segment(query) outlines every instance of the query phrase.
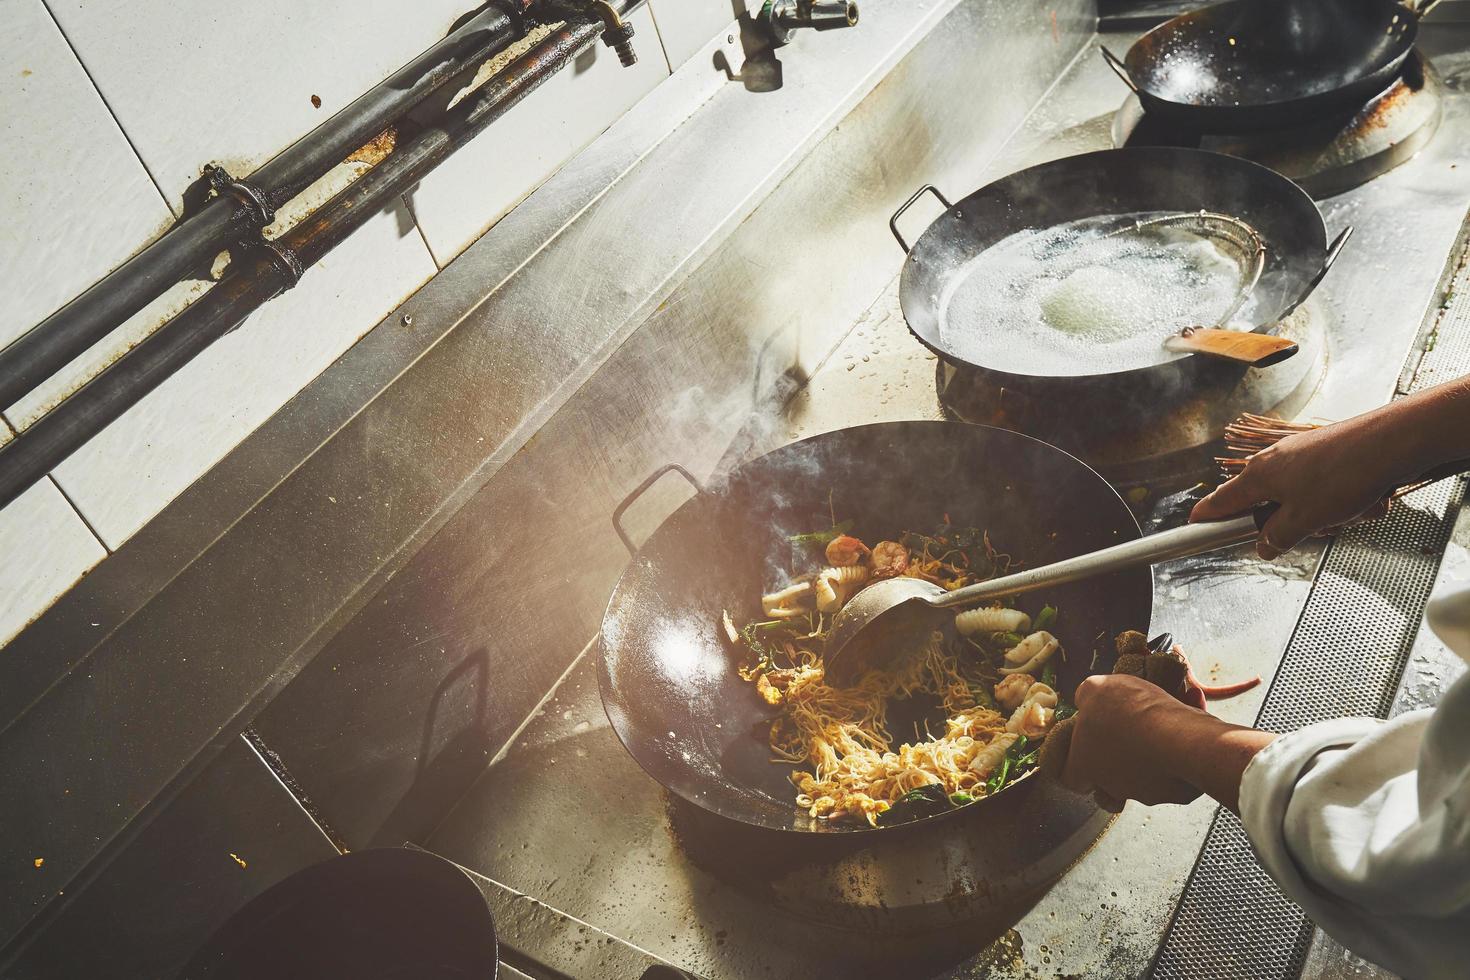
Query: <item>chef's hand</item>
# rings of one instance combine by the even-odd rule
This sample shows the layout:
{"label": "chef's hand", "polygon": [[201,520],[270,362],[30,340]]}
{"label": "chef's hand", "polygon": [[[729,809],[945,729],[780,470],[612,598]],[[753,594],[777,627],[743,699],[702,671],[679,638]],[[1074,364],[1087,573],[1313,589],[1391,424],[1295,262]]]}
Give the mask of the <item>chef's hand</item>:
{"label": "chef's hand", "polygon": [[1192,711],[1147,680],[1127,675],[1098,675],[1087,678],[1078,688],[1075,697],[1077,709],[1062,783],[1078,793],[1093,793],[1119,800],[1134,799],[1149,805],[1161,803],[1188,803],[1200,795],[1199,789],[1177,779],[1163,764],[1162,741],[1181,723],[1179,713]]}
{"label": "chef's hand", "polygon": [[1275,502],[1281,505],[1262,528],[1257,545],[1258,554],[1268,561],[1293,548],[1304,539],[1364,519],[1380,516],[1387,511],[1387,496],[1402,465],[1390,447],[1383,445],[1386,434],[1371,414],[1287,437],[1250,458],[1241,473],[1223,484],[1193,507],[1191,521],[1215,521],[1245,512],[1260,503]]}
{"label": "chef's hand", "polygon": [[1205,792],[1233,810],[1237,807],[1241,775],[1252,756],[1276,736],[1226,723],[1203,711],[1181,703],[1156,686],[1140,678],[1117,674],[1091,676],[1080,685],[1076,694],[1077,710],[1062,783],[1077,792],[1098,794],[1118,800],[1137,800],[1146,804],[1189,803]]}

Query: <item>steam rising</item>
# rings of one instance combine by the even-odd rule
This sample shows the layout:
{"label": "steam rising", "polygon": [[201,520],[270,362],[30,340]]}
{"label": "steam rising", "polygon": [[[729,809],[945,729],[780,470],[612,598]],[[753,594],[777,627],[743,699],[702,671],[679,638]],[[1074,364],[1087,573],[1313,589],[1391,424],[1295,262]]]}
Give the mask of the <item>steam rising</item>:
{"label": "steam rising", "polygon": [[[1241,258],[1221,248],[1215,239],[1169,227],[1117,233],[1134,221],[1152,218],[1155,212],[1088,218],[1045,229],[1015,232],[956,270],[942,299],[941,339],[965,360],[1013,373],[1064,376],[1108,373],[1162,363],[1181,357],[1161,347],[1165,337],[1189,325],[1215,325],[1234,305],[1244,278]],[[1249,325],[1252,312],[1249,300],[1236,317]]]}

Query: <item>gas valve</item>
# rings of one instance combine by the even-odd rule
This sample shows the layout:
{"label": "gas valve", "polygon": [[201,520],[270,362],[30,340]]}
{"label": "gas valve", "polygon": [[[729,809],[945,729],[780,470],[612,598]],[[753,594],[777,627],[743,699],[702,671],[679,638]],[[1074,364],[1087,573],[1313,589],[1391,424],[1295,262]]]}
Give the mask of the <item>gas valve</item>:
{"label": "gas valve", "polygon": [[858,23],[859,13],[857,3],[843,0],[766,0],[759,17],[767,26],[775,44],[779,46],[789,43],[799,29],[806,28],[822,31],[852,27]]}

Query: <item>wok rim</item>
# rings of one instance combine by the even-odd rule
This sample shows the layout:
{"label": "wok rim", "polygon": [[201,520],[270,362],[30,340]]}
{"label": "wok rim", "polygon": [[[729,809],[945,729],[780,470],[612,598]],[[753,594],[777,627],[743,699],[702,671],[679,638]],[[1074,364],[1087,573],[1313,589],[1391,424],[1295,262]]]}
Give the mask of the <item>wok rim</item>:
{"label": "wok rim", "polygon": [[[1004,384],[1019,388],[1038,385],[1074,385],[1106,382],[1115,384],[1129,380],[1138,380],[1154,373],[1198,370],[1202,365],[1227,370],[1234,369],[1234,365],[1204,358],[1194,353],[1154,364],[1111,371],[1069,375],[1019,374],[971,361],[922,336],[911,323],[903,283],[914,263],[914,256],[939,223],[953,212],[963,209],[968,201],[996,185],[1036,170],[1070,161],[1110,154],[1193,154],[1226,160],[1232,164],[1259,171],[1269,179],[1283,182],[1307,203],[1317,220],[1311,231],[1320,233],[1320,263],[1325,261],[1329,246],[1328,228],[1320,206],[1296,181],[1262,164],[1226,153],[1190,147],[1127,146],[1098,149],[1051,159],[995,178],[953,202],[952,206],[936,217],[914,241],[903,266],[900,281],[899,297],[905,325],[910,335],[933,354],[958,369],[982,372]],[[1249,332],[1275,334],[1278,320],[1256,326]],[[1297,307],[1303,305],[1317,290],[1319,283],[1310,288],[1297,302]],[[983,250],[969,256],[965,261],[970,261],[983,254]],[[1240,365],[1242,371],[1250,369]]]}
{"label": "wok rim", "polygon": [[[1039,766],[1013,781],[1006,789],[955,808],[889,827],[875,826],[866,822],[859,825],[832,825],[808,829],[795,826],[775,827],[742,819],[719,810],[666,784],[634,750],[607,707],[612,684],[607,665],[608,642],[606,627],[630,575],[647,546],[675,515],[715,492],[707,484],[667,515],[631,556],[610,595],[598,630],[598,689],[605,716],[623,748],[645,774],[668,794],[712,816],[757,831],[832,841],[853,840],[858,835],[907,833],[942,822],[969,818],[980,819],[976,814],[993,810],[997,800],[1005,800],[1016,786],[1028,784],[1027,789],[1034,788],[1033,776],[1039,773]],[[838,433],[916,423],[992,431],[1039,445],[1072,461],[1092,476],[1107,491],[1109,504],[1115,499],[1127,518],[1125,528],[1136,532],[1131,541],[1144,536],[1141,524],[1122,494],[1092,466],[1070,452],[1038,438],[1014,430],[956,420],[909,420],[867,423],[822,432],[789,442],[741,462],[726,474],[726,484],[745,467],[759,462],[774,453]],[[1152,565],[1145,565],[1139,570],[1148,577],[1148,619],[1141,632],[1150,633],[1155,611],[1155,574]],[[801,813],[792,800],[792,813]],[[991,809],[979,810],[987,802]]]}
{"label": "wok rim", "polygon": [[1140,78],[1139,69],[1146,64],[1139,47],[1149,38],[1166,36],[1179,30],[1182,24],[1204,20],[1206,16],[1227,8],[1243,8],[1252,4],[1259,4],[1262,0],[1224,0],[1175,16],[1144,33],[1129,48],[1123,60],[1140,96],[1161,106],[1169,107],[1168,112],[1175,120],[1188,115],[1217,114],[1223,116],[1248,115],[1254,111],[1269,111],[1299,105],[1305,110],[1317,102],[1325,103],[1357,86],[1365,84],[1381,72],[1390,71],[1390,66],[1401,66],[1416,46],[1420,19],[1402,0],[1384,6],[1396,9],[1406,17],[1408,23],[1403,35],[1402,49],[1396,54],[1359,73],[1352,81],[1329,90],[1285,98],[1227,105],[1180,101],[1160,96]]}

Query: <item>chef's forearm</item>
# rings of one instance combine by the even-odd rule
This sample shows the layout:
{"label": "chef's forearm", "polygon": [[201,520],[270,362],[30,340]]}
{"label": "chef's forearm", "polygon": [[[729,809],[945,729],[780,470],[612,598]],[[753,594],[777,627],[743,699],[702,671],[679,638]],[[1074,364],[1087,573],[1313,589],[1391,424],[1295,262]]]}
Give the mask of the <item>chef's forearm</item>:
{"label": "chef's forearm", "polygon": [[1238,812],[1241,777],[1256,753],[1276,738],[1275,734],[1226,723],[1204,712],[1186,708],[1188,713],[1178,713],[1174,726],[1161,743],[1166,746],[1164,764],[1172,776],[1193,786],[1229,809]]}
{"label": "chef's forearm", "polygon": [[1395,483],[1411,481],[1439,465],[1470,457],[1470,377],[1464,377],[1412,394],[1348,422],[1358,428],[1368,445],[1366,451],[1376,454]]}

